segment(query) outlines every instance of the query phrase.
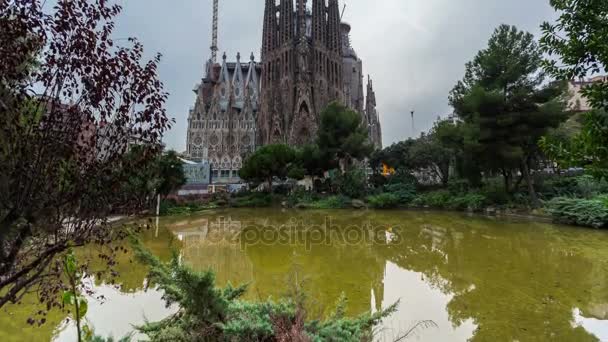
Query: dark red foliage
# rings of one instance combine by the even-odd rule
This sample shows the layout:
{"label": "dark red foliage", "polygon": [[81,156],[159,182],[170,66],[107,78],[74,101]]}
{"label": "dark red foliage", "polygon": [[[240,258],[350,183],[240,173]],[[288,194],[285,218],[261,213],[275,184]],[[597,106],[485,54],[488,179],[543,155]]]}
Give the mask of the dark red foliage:
{"label": "dark red foliage", "polygon": [[[146,145],[152,152],[160,148],[162,136],[172,125],[164,107],[167,95],[157,73],[160,54],[148,61],[143,61],[143,46],[135,38],[113,42],[114,19],[122,9],[111,1],[99,0],[59,0],[53,8],[39,0],[0,0],[0,295],[0,307],[9,302],[17,302],[23,294],[36,287],[49,308],[56,306],[51,301],[62,289],[56,257],[69,247],[92,243],[104,247],[126,237],[126,230],[111,227],[106,218],[120,210],[125,215],[139,212],[142,201],[133,202],[131,196],[123,196],[124,183],[147,159],[134,161],[124,157],[131,144]],[[115,265],[114,250],[106,248],[102,255],[109,266]]]}

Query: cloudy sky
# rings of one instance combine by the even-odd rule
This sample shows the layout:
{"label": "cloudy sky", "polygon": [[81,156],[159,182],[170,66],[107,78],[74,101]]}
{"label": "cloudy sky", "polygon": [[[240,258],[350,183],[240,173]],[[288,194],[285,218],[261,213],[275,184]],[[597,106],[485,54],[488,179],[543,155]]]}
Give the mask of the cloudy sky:
{"label": "cloudy sky", "polygon": [[[434,120],[451,112],[447,99],[449,91],[463,75],[465,63],[473,58],[478,50],[484,48],[491,33],[501,23],[514,25],[538,35],[540,22],[556,17],[547,0],[340,0],[348,6],[343,19],[352,25],[352,43],[364,64],[364,72],[373,77],[383,129],[383,138],[385,146],[413,135],[410,111],[415,110],[415,127],[416,135],[432,126]],[[118,20],[117,37],[136,36],[142,41],[149,56],[158,51],[163,54],[160,75],[170,95],[167,106],[170,115],[176,119],[176,125],[165,137],[166,145],[181,152],[185,149],[188,110],[194,103],[193,87],[203,77],[203,64],[210,54],[212,0],[125,0],[123,15]],[[247,58],[253,51],[258,61],[262,35],[264,0],[220,0],[219,46],[220,54],[225,51],[232,61],[238,51]]]}

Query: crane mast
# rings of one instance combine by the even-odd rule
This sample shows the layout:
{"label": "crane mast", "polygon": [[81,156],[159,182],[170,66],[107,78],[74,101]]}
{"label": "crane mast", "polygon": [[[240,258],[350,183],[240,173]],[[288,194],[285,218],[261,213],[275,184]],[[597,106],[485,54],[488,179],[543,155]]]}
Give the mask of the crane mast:
{"label": "crane mast", "polygon": [[220,0],[213,0],[213,12],[212,35],[212,44],[210,48],[211,50],[211,60],[214,64],[215,63],[217,62],[218,40],[218,1]]}

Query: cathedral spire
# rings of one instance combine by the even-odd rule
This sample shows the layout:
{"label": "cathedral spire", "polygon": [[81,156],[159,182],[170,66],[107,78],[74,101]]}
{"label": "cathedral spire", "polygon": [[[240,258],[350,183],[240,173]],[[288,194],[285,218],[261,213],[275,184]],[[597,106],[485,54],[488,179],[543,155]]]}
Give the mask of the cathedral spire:
{"label": "cathedral spire", "polygon": [[[262,51],[263,55],[274,49],[276,45],[275,46],[277,31],[277,23],[276,16],[277,10],[275,0],[266,0],[265,7],[264,17],[263,32],[263,42]],[[262,58],[264,59],[264,55]]]}
{"label": "cathedral spire", "polygon": [[280,35],[280,39],[281,45],[292,41],[294,36],[294,21],[293,23],[294,11],[293,0],[282,0],[280,6],[280,29],[279,27]]}
{"label": "cathedral spire", "polygon": [[328,13],[328,47],[331,52],[340,53],[341,48],[342,46],[341,42],[340,21],[340,11],[339,7],[338,0],[329,0]]}
{"label": "cathedral spire", "polygon": [[307,0],[297,0],[297,12],[298,18],[297,16],[298,24],[298,35],[299,39],[306,36],[306,6]]}
{"label": "cathedral spire", "polygon": [[327,9],[325,5],[325,0],[313,0],[313,14],[312,20],[313,24],[312,29],[313,40],[320,46],[326,46],[326,29],[327,25],[326,18],[326,13]]}

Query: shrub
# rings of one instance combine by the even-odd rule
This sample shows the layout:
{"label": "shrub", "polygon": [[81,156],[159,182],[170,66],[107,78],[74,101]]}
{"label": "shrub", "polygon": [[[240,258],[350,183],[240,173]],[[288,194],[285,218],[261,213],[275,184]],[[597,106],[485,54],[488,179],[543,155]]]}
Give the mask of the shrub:
{"label": "shrub", "polygon": [[600,197],[593,199],[585,199],[558,197],[550,201],[547,206],[548,211],[552,214],[555,220],[559,222],[597,228],[604,228],[608,227],[608,206],[606,197]]}
{"label": "shrub", "polygon": [[310,207],[314,209],[342,209],[350,206],[351,202],[351,199],[345,196],[339,195],[337,196],[331,196],[314,202],[310,204]]}
{"label": "shrub", "polygon": [[313,202],[318,199],[318,195],[316,193],[309,191],[302,187],[297,187],[289,194],[287,198],[287,202],[290,207],[293,207],[299,204],[309,204]]}
{"label": "shrub", "polygon": [[367,194],[368,189],[367,180],[367,176],[363,170],[355,169],[342,174],[335,177],[334,182],[336,186],[339,193],[343,195],[347,196],[351,198],[364,198]]}
{"label": "shrub", "polygon": [[446,208],[451,196],[449,192],[444,190],[438,190],[440,191],[435,191],[422,194],[416,197],[413,202],[414,206],[425,207],[427,206],[435,208]]}
{"label": "shrub", "polygon": [[379,195],[371,196],[367,197],[367,201],[372,208],[379,209],[385,209],[394,208],[398,206],[401,202],[399,196],[391,193],[384,193]]}
{"label": "shrub", "polygon": [[284,300],[277,303],[272,301],[248,302],[241,299],[247,290],[246,286],[220,288],[216,288],[214,272],[209,271],[201,273],[193,271],[181,262],[176,253],[170,263],[164,263],[145,249],[140,241],[132,236],[132,243],[137,259],[150,268],[149,280],[165,293],[163,297],[167,305],[176,304],[181,308],[177,313],[159,322],[148,322],[137,329],[152,341],[282,341],[293,340],[285,336],[301,336],[301,341],[325,341],[329,340],[352,341],[362,341],[370,331],[384,319],[396,311],[398,303],[373,314],[365,314],[353,319],[345,317],[345,300],[341,300],[334,313],[326,320],[316,320],[307,322],[303,304],[292,300]]}
{"label": "shrub", "polygon": [[509,203],[512,199],[509,193],[506,192],[502,180],[496,179],[492,179],[485,182],[480,191],[481,194],[487,199],[488,203],[495,205],[505,205]]}
{"label": "shrub", "polygon": [[460,195],[465,194],[469,192],[470,186],[468,181],[464,179],[450,179],[448,183],[448,189],[451,194],[456,195]]}
{"label": "shrub", "polygon": [[447,205],[448,209],[459,210],[469,210],[478,211],[484,208],[487,201],[487,198],[483,195],[475,193],[469,193],[462,196],[457,196],[450,199]]}
{"label": "shrub", "polygon": [[411,202],[416,196],[416,190],[414,184],[402,183],[395,184],[388,184],[384,186],[385,192],[396,196],[400,204],[407,204]]}
{"label": "shrub", "polygon": [[545,198],[550,199],[556,197],[569,197],[592,198],[603,193],[608,193],[608,182],[605,180],[599,180],[589,175],[581,175],[583,176],[569,177],[554,177],[538,181],[539,187],[539,193]]}
{"label": "shrub", "polygon": [[272,195],[268,193],[253,193],[248,196],[242,197],[237,197],[231,201],[231,206],[236,208],[253,207],[268,207],[272,205]]}

